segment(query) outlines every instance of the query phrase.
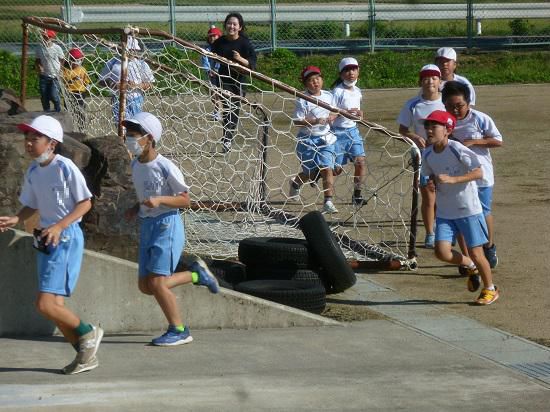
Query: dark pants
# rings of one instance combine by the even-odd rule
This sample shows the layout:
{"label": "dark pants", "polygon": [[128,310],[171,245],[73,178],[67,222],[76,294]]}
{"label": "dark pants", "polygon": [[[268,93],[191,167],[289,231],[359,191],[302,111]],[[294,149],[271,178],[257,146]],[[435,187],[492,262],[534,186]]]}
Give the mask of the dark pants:
{"label": "dark pants", "polygon": [[222,79],[222,89],[230,92],[236,96],[228,98],[226,97],[222,98],[223,110],[222,122],[224,131],[224,136],[223,138],[224,142],[231,142],[237,129],[241,104],[241,100],[238,96],[245,97],[245,91],[243,86],[238,82],[231,79]]}
{"label": "dark pants", "polygon": [[42,106],[44,111],[50,111],[50,101],[52,101],[54,105],[54,112],[60,112],[61,110],[60,98],[58,80],[54,78],[43,75],[39,75],[39,88],[41,99]]}

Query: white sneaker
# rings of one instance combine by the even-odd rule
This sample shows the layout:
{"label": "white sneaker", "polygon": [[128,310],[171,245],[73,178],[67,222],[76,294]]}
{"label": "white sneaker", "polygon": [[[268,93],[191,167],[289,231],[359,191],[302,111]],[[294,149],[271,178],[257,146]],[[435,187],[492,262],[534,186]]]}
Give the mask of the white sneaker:
{"label": "white sneaker", "polygon": [[78,363],[83,364],[88,364],[90,361],[96,354],[103,336],[104,332],[102,328],[98,326],[92,326],[93,330],[84,335],[79,338],[79,351],[77,357]]}
{"label": "white sneaker", "polygon": [[334,206],[333,202],[329,200],[330,201],[325,202],[323,206],[323,213],[338,213],[338,211],[336,207]]}
{"label": "white sneaker", "polygon": [[289,196],[288,194],[289,200],[295,201],[298,201],[300,196],[300,188],[296,188],[294,185],[294,181],[291,179],[289,183]]}
{"label": "white sneaker", "polygon": [[62,371],[65,374],[70,375],[88,371],[97,368],[99,364],[96,356],[94,356],[86,363],[79,363],[78,358],[78,354],[77,357],[68,365],[63,368]]}

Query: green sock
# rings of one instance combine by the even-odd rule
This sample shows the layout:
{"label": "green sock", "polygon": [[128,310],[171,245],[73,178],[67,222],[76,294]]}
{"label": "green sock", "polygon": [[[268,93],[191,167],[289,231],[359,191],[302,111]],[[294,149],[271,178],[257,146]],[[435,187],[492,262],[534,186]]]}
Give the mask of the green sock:
{"label": "green sock", "polygon": [[180,332],[184,332],[185,328],[186,327],[182,324],[174,327],[176,328],[175,329]]}
{"label": "green sock", "polygon": [[197,284],[199,280],[199,276],[197,272],[191,272],[192,278],[192,283]]}
{"label": "green sock", "polygon": [[88,333],[93,330],[93,328],[91,324],[83,323],[85,322],[80,321],[80,323],[77,328],[74,329],[74,332],[80,337]]}

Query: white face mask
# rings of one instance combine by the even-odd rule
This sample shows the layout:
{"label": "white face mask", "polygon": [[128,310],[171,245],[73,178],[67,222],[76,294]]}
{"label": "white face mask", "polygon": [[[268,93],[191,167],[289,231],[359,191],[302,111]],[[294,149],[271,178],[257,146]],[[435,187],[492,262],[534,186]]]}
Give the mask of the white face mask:
{"label": "white face mask", "polygon": [[352,87],[356,85],[357,81],[358,80],[351,81],[343,80],[344,85],[348,87]]}
{"label": "white face mask", "polygon": [[50,157],[53,151],[52,150],[48,148],[42,154],[35,158],[34,159],[37,163],[41,164],[47,161]]}
{"label": "white face mask", "polygon": [[135,156],[140,156],[143,152],[143,148],[138,142],[146,136],[143,136],[139,138],[127,137],[126,138],[125,144],[130,153],[134,155]]}

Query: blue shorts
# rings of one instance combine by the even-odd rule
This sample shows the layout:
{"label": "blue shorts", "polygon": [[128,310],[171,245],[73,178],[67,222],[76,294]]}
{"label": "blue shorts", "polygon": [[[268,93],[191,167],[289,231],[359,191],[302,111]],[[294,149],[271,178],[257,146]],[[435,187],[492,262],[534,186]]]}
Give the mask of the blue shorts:
{"label": "blue shorts", "polygon": [[435,241],[448,241],[450,244],[459,232],[463,235],[468,247],[471,248],[484,245],[488,242],[488,231],[485,219],[482,213],[464,218],[452,219],[436,218]]}
{"label": "blue shorts", "polygon": [[352,161],[357,157],[365,157],[365,151],[362,137],[359,132],[359,130],[356,126],[349,128],[334,128],[334,132],[337,137],[337,140],[335,144],[336,157],[335,164],[342,166]]}
{"label": "blue shorts", "polygon": [[478,196],[482,206],[483,214],[485,216],[487,216],[491,214],[492,209],[493,187],[494,186],[490,186],[488,187],[478,187]]}
{"label": "blue shorts", "polygon": [[[125,119],[131,118],[142,111],[142,107],[144,103],[144,96],[140,94],[141,95],[133,95],[129,97],[127,95],[126,102]],[[119,114],[119,101],[118,96],[113,96],[111,100],[112,108],[112,112],[116,122],[118,122]]]}
{"label": "blue shorts", "polygon": [[149,218],[141,218],[139,254],[139,276],[141,277],[153,274],[168,276],[174,273],[185,244],[185,238],[183,224],[180,216],[177,210],[155,217]]}
{"label": "blue shorts", "polygon": [[50,248],[50,254],[38,252],[37,258],[38,280],[38,290],[41,292],[70,297],[76,286],[80,272],[84,247],[84,240],[82,231],[78,223],[73,223],[61,233],[59,245]]}
{"label": "blue shorts", "polygon": [[323,168],[334,168],[335,153],[334,150],[334,144],[327,145],[321,136],[312,136],[306,137],[302,136],[298,136],[298,141],[296,151],[298,157],[301,163],[303,173],[309,175]]}

